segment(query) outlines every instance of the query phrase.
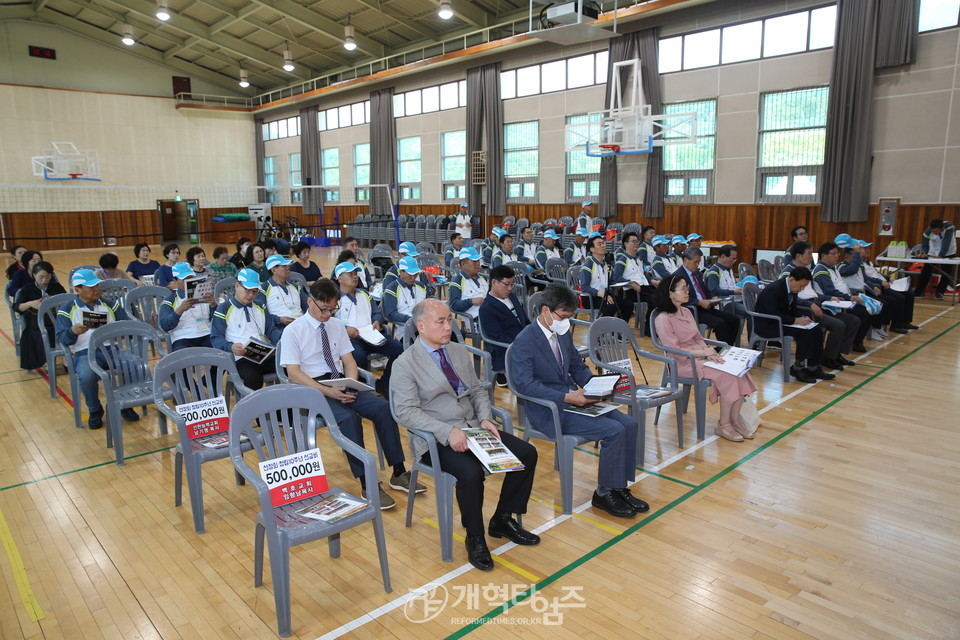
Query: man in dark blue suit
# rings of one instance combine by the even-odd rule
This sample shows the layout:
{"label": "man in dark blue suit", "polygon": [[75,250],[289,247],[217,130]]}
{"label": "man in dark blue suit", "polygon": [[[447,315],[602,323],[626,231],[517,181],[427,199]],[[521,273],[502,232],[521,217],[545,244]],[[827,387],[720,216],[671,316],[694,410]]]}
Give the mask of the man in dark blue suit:
{"label": "man in dark blue suit", "polygon": [[[489,291],[479,309],[479,320],[485,336],[498,342],[512,344],[516,337],[530,322],[521,302],[512,292],[515,274],[511,267],[501,265],[491,269],[489,274],[490,280]],[[492,368],[496,373],[496,385],[502,387],[507,387],[506,377],[503,373],[506,348],[490,344],[487,348],[492,356]]]}
{"label": "man in dark blue suit", "polygon": [[[551,284],[542,292],[538,317],[517,336],[508,355],[513,387],[521,394],[551,401],[558,406],[562,433],[583,437],[600,442],[598,486],[592,497],[592,506],[615,516],[627,518],[649,510],[648,503],[633,496],[627,486],[635,477],[637,420],[617,410],[596,417],[564,412],[569,405],[584,406],[596,401],[586,398],[582,388],[592,376],[573,344],[569,320],[578,308],[577,295],[566,286]],[[549,408],[528,402],[527,412],[531,422],[539,431],[552,436],[557,433]]]}

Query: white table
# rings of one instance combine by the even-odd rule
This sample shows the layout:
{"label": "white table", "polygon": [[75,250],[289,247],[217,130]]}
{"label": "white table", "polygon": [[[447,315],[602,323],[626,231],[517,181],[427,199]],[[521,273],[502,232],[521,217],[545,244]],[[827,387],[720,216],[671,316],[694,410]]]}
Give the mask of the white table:
{"label": "white table", "polygon": [[[957,289],[958,271],[960,267],[960,257],[954,258],[917,258],[913,257],[901,258],[897,258],[885,256],[878,256],[876,260],[899,264],[906,263],[913,264],[917,263],[933,265],[935,270],[943,277],[946,277],[953,289],[951,296],[951,304],[955,306],[958,293]],[[914,273],[908,272],[898,267],[897,273]]]}

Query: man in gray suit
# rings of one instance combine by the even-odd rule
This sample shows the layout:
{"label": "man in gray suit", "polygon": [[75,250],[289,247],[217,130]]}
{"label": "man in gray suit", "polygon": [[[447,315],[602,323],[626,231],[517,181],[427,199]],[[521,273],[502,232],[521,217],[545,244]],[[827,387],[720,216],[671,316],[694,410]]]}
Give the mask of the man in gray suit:
{"label": "man in gray suit", "polygon": [[[399,422],[432,433],[439,443],[439,461],[428,461],[457,478],[456,494],[466,535],[466,546],[470,563],[482,570],[492,570],[493,562],[484,537],[482,508],[483,504],[484,468],[468,448],[467,439],[460,428],[485,428],[498,438],[524,465],[525,469],[505,473],[498,506],[489,523],[488,532],[494,538],[506,537],[518,545],[534,545],[539,543],[540,537],[523,529],[511,515],[525,513],[533,482],[537,458],[536,448],[516,437],[499,430],[493,421],[489,398],[474,370],[470,355],[462,345],[451,343],[453,315],[444,303],[435,299],[425,299],[415,306],[411,318],[419,333],[419,339],[401,354],[394,363],[390,388]],[[416,438],[414,457],[428,457],[427,444],[422,438]]]}

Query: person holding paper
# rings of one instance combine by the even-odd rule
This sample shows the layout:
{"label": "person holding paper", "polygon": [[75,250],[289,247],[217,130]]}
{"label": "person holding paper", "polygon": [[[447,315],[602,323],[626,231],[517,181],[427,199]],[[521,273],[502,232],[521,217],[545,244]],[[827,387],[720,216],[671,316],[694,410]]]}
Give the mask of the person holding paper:
{"label": "person holding paper", "polygon": [[558,406],[561,425],[555,425],[550,410],[544,406],[528,403],[527,410],[530,421],[540,432],[554,436],[558,430],[599,442],[600,450],[597,487],[592,496],[592,506],[617,517],[629,518],[649,510],[649,505],[632,494],[627,485],[635,479],[635,466],[643,462],[636,460],[637,419],[616,410],[594,417],[571,413],[563,410],[570,405],[581,407],[597,401],[586,397],[583,387],[591,379],[592,374],[575,348],[570,330],[570,320],[578,309],[577,294],[564,285],[550,284],[542,293],[537,318],[517,336],[508,355],[513,385],[519,393],[552,401]]}
{"label": "person holding paper", "polygon": [[[739,377],[700,364],[705,361],[723,362],[712,346],[707,345],[699,331],[699,327],[690,310],[684,306],[690,299],[688,279],[676,273],[661,282],[657,292],[657,308],[660,313],[656,319],[656,334],[664,346],[688,352],[698,360],[697,377],[711,380],[710,395],[711,404],[720,401],[720,418],[714,433],[725,439],[737,442],[752,438],[753,434],[740,421],[740,412],[744,397],[757,390],[749,372]],[[678,375],[685,377],[693,377],[693,367],[688,357],[667,354],[675,359]]]}
{"label": "person holding paper", "polygon": [[469,247],[461,250],[458,255],[460,262],[460,275],[450,282],[448,305],[456,313],[463,313],[475,320],[479,314],[479,308],[486,296],[489,289],[489,285],[487,279],[479,275],[481,257],[475,248]]}
{"label": "person holding paper", "polygon": [[819,256],[819,261],[812,271],[814,289],[818,292],[819,300],[825,303],[843,301],[859,303],[845,310],[859,319],[860,324],[854,339],[853,351],[864,353],[866,349],[863,342],[872,322],[870,315],[863,306],[860,296],[852,294],[839,271],[838,265],[841,258],[841,251],[835,242],[827,242],[820,245],[818,250]]}
{"label": "person holding paper", "polygon": [[909,286],[909,278],[905,278],[905,286],[902,292],[894,289],[889,277],[883,274],[876,268],[871,259],[871,249],[872,243],[864,243],[862,240],[860,254],[864,277],[866,281],[879,288],[881,297],[890,296],[899,301],[902,306],[902,315],[899,327],[910,330],[916,330],[920,328],[913,323],[915,296],[914,292]]}
{"label": "person holding paper", "polygon": [[879,340],[888,336],[884,326],[889,323],[889,331],[900,334],[907,334],[910,330],[904,325],[905,319],[904,299],[885,293],[880,281],[867,277],[861,255],[864,241],[851,239],[848,234],[839,234],[835,240],[844,255],[838,266],[839,270],[851,292],[868,296],[880,301],[882,306],[879,314],[873,316],[871,339]]}
{"label": "person holding paper", "polygon": [[519,545],[537,545],[540,537],[523,529],[512,515],[526,513],[537,464],[537,449],[531,444],[498,429],[493,420],[489,397],[474,369],[471,357],[464,346],[451,342],[453,314],[442,301],[426,298],[412,310],[412,319],[419,332],[419,339],[398,358],[391,383],[391,392],[398,420],[405,425],[432,433],[437,440],[439,460],[429,460],[428,444],[420,436],[414,439],[414,455],[457,477],[456,496],[466,534],[466,548],[470,563],[480,570],[492,570],[494,565],[484,536],[483,502],[485,473],[482,464],[469,450],[464,428],[484,428],[501,441],[523,465],[525,469],[505,472],[498,504],[486,530],[494,538],[506,538]]}
{"label": "person holding paper", "polygon": [[[389,480],[389,487],[408,492],[410,484],[410,474],[403,465],[405,458],[397,425],[392,416],[387,402],[370,391],[360,391],[324,383],[324,381],[346,378],[358,380],[358,368],[353,356],[354,348],[343,322],[335,317],[342,294],[330,279],[320,279],[310,287],[307,313],[287,326],[281,339],[280,364],[284,366],[291,382],[319,389],[325,396],[343,435],[360,446],[364,446],[362,418],[367,418],[372,422],[387,462],[393,467],[393,473]],[[347,458],[353,475],[359,479],[365,499],[367,488],[364,483],[364,470],[361,462],[348,454]],[[393,508],[397,503],[379,486],[381,509]],[[417,484],[416,493],[425,492],[426,488]]]}
{"label": "person holding paper", "polygon": [[139,280],[143,276],[153,277],[160,265],[158,261],[150,259],[151,250],[149,244],[141,242],[134,247],[134,254],[137,258],[130,262],[126,269],[126,273],[130,278]]}
{"label": "person holding paper", "polygon": [[258,272],[250,268],[243,268],[237,275],[234,295],[217,307],[211,325],[211,342],[213,347],[234,354],[238,372],[247,387],[255,390],[262,387],[264,375],[275,372],[275,362],[273,353],[258,363],[247,357],[246,345],[253,340],[265,345],[274,345],[279,341],[282,330],[278,319],[266,309],[259,297],[261,293],[260,278]]}
{"label": "person holding paper", "polygon": [[[824,339],[822,328],[818,326],[808,329],[786,326],[793,325],[807,326],[814,322],[798,310],[798,294],[813,280],[810,271],[804,267],[795,267],[787,276],[765,287],[759,293],[755,308],[755,312],[779,317],[784,325],[783,330],[785,335],[792,336],[796,345],[796,363],[790,367],[790,374],[799,381],[806,384],[814,383],[818,380],[831,380],[836,377],[832,374],[826,373],[821,369]],[[775,321],[770,318],[754,318],[756,331],[763,336],[779,336],[779,331]]]}
{"label": "person holding paper", "polygon": [[345,329],[353,347],[353,355],[358,367],[369,370],[369,360],[371,355],[382,355],[388,358],[387,365],[377,383],[377,391],[386,398],[388,392],[390,379],[395,360],[404,351],[401,343],[394,339],[385,336],[381,333],[384,329],[379,307],[373,304],[372,298],[368,292],[358,288],[360,267],[350,262],[344,262],[337,265],[334,270],[334,276],[340,284],[340,295],[339,308],[335,315],[345,325]]}
{"label": "person holding paper", "polygon": [[610,290],[611,280],[609,270],[605,259],[606,253],[606,243],[603,237],[597,235],[589,238],[587,245],[590,256],[579,271],[581,296],[589,296],[591,300],[590,307],[599,310],[599,316],[618,316],[627,321],[631,318],[633,305],[627,300],[621,296],[615,298]]}
{"label": "person holding paper", "polygon": [[264,283],[265,289],[266,306],[269,312],[278,318],[281,325],[285,327],[304,314],[307,308],[307,293],[300,286],[288,282],[291,260],[278,254],[274,254],[267,259],[265,264],[272,276]]}
{"label": "person holding paper", "polygon": [[[73,358],[73,367],[79,381],[79,386],[88,410],[88,428],[94,430],[103,427],[104,409],[99,397],[99,376],[90,368],[88,352],[89,341],[92,331],[88,318],[95,315],[105,319],[105,323],[129,319],[119,301],[112,302],[101,300],[100,280],[90,269],[79,269],[72,275],[71,282],[76,298],[58,309],[56,321],[56,340],[68,350]],[[121,409],[121,415],[125,421],[138,421],[139,417],[133,408]],[[108,366],[100,353],[96,358],[101,367]]]}
{"label": "person holding paper", "polygon": [[[20,368],[29,371],[42,367],[47,363],[47,359],[40,328],[39,308],[43,300],[51,296],[66,293],[62,285],[56,280],[53,266],[48,262],[40,261],[32,267],[33,280],[18,291],[13,304],[14,309],[20,314],[23,322],[23,329],[20,339]],[[48,317],[46,327],[49,339],[55,336],[55,327]]]}
{"label": "person holding paper", "polygon": [[[383,285],[382,289],[384,293],[395,288],[397,283],[400,264],[406,256],[416,262],[416,258],[420,255],[413,242],[407,241],[399,245],[398,252],[401,257],[398,263],[389,268],[382,279]],[[435,293],[435,288],[430,284],[425,272],[419,271],[415,282],[424,288],[427,297],[433,297]]]}
{"label": "person holding paper", "polygon": [[294,258],[291,263],[290,267],[290,271],[302,275],[307,282],[308,287],[318,280],[323,277],[319,267],[310,258],[312,249],[311,245],[303,241],[299,241],[292,246]]}
{"label": "person holding paper", "polygon": [[166,287],[172,290],[180,288],[173,284],[172,266],[180,261],[180,249],[177,244],[173,243],[164,246],[162,251],[165,261],[156,271],[154,285],[159,286]]}
{"label": "person holding paper", "polygon": [[171,292],[161,305],[159,313],[159,326],[162,330],[170,333],[173,351],[191,347],[212,347],[210,335],[214,310],[212,293],[201,299],[186,296],[182,285],[185,280],[195,276],[188,262],[179,262],[172,267],[174,283],[180,284],[180,288]]}
{"label": "person holding paper", "polygon": [[[516,337],[530,322],[522,304],[512,291],[515,275],[512,267],[500,266],[490,270],[490,285],[489,292],[479,308],[479,318],[484,334],[493,340],[511,345]],[[495,377],[495,383],[500,387],[508,386],[504,372],[503,374],[506,349],[495,345],[486,345],[492,357],[492,370],[498,372]]]}
{"label": "person holding paper", "polygon": [[717,339],[730,345],[739,344],[739,321],[736,315],[716,308],[716,303],[707,295],[706,286],[699,272],[699,267],[702,260],[702,250],[694,248],[684,250],[681,256],[682,263],[680,268],[675,271],[673,275],[678,275],[686,280],[689,292],[689,301],[696,305],[698,314],[696,319],[714,331]]}

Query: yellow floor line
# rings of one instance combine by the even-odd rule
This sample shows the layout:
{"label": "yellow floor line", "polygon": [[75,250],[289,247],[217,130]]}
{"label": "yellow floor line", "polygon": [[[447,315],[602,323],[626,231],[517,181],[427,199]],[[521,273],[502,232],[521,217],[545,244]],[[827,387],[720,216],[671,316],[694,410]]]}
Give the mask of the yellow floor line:
{"label": "yellow floor line", "polygon": [[[623,533],[623,531],[610,526],[577,513],[571,513],[571,517],[593,525],[615,535],[619,535]],[[559,513],[563,510],[560,507],[548,501],[535,496],[531,496],[532,499],[542,504],[549,506]]]}
{"label": "yellow floor line", "polygon": [[36,622],[44,618],[44,614],[34,595],[21,558],[20,554],[4,516],[0,510],[0,538],[6,551],[21,599],[30,617],[31,621]]}
{"label": "yellow floor line", "polygon": [[[495,554],[490,554],[494,562],[501,564],[506,568],[513,571],[528,580],[532,584],[536,584],[541,578]],[[429,518],[421,518],[425,523],[439,530],[439,524],[435,521]],[[453,535],[454,539],[461,543],[465,541],[464,537],[455,533]]]}

